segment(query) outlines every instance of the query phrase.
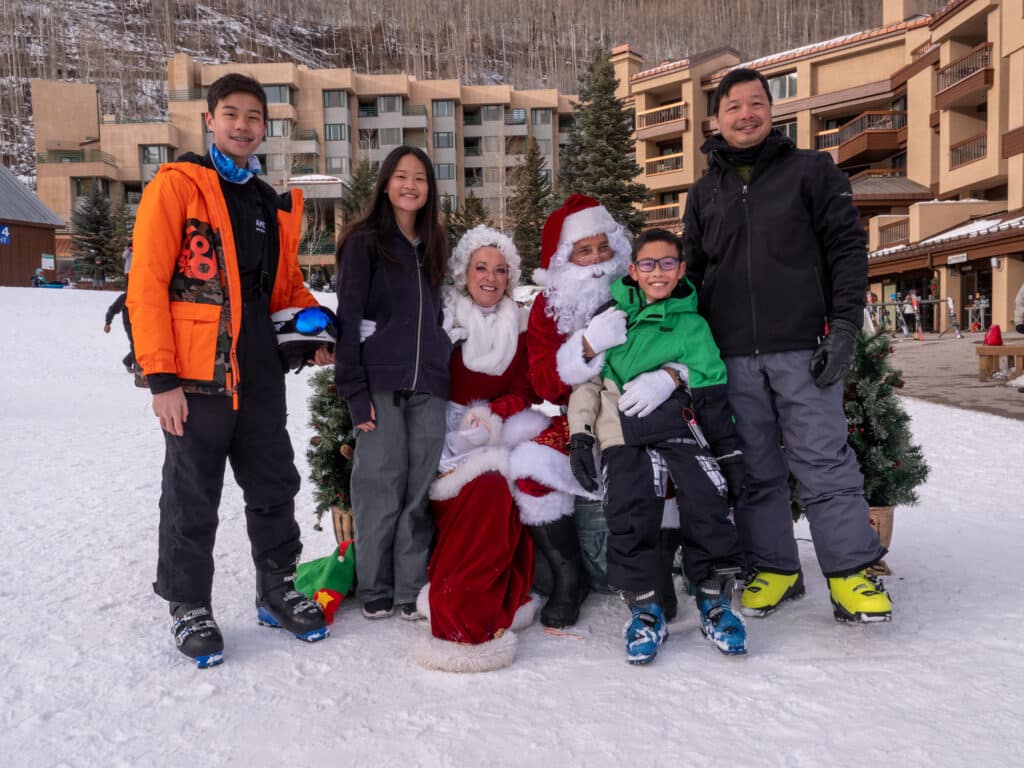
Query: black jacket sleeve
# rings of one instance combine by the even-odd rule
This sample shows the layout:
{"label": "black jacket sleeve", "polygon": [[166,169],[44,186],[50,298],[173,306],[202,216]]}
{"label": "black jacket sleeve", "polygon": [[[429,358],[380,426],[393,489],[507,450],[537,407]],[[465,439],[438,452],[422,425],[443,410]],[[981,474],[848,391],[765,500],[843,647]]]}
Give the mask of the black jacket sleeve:
{"label": "black jacket sleeve", "polygon": [[107,325],[111,324],[114,316],[125,309],[126,292],[122,292],[109,307],[106,313],[105,320],[105,324]]}
{"label": "black jacket sleeve", "polygon": [[353,424],[360,424],[370,420],[371,401],[366,372],[361,362],[359,328],[370,292],[372,247],[372,237],[368,234],[359,233],[346,238],[339,255],[337,277],[337,306],[338,330],[335,363],[335,381],[338,394],[348,402]]}
{"label": "black jacket sleeve", "polygon": [[686,275],[699,293],[707,266],[707,258],[702,248],[702,234],[699,224],[699,216],[698,185],[695,184],[687,195],[684,211],[683,222],[683,253],[686,266]]}

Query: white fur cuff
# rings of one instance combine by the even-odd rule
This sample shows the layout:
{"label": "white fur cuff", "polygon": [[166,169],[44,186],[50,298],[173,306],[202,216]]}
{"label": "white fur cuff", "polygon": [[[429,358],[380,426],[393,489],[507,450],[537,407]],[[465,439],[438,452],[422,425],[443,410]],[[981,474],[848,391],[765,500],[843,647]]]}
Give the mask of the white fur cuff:
{"label": "white fur cuff", "polygon": [[419,638],[414,645],[414,655],[417,662],[424,668],[450,672],[469,673],[491,671],[509,666],[515,658],[518,641],[515,633],[507,630],[498,637],[480,644],[466,644],[442,640],[431,635]]}
{"label": "white fur cuff", "polygon": [[490,471],[497,471],[507,479],[509,470],[507,449],[499,447],[489,447],[472,452],[451,471],[434,480],[430,487],[429,498],[436,501],[442,501],[456,497],[468,483]]}
{"label": "white fur cuff", "polygon": [[583,335],[582,329],[572,334],[559,349],[556,354],[556,366],[559,377],[567,386],[575,386],[584,382],[599,374],[604,366],[604,353],[597,354],[589,363],[584,360]]}
{"label": "white fur cuff", "polygon": [[544,525],[574,514],[574,497],[569,494],[553,491],[543,496],[533,496],[514,489],[513,495],[517,505],[522,523],[528,526]]}

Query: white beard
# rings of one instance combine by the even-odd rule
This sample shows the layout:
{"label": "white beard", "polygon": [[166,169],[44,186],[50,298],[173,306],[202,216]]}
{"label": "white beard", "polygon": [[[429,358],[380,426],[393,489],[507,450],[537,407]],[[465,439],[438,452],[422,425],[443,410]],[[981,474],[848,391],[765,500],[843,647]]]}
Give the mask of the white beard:
{"label": "white beard", "polygon": [[546,311],[556,322],[559,333],[568,336],[583,328],[593,315],[596,309],[610,299],[609,288],[613,281],[626,272],[626,268],[619,259],[613,259],[602,263],[586,266],[566,263],[553,278],[544,293],[547,304]]}

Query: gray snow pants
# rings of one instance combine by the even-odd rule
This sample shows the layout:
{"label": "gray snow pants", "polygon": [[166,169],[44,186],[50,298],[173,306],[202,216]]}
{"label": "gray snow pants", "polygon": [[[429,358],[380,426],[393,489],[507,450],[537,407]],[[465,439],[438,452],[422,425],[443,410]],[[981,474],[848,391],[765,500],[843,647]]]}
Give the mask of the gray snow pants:
{"label": "gray snow pants", "polygon": [[435,528],[428,506],[428,491],[437,471],[445,433],[445,399],[418,393],[407,396],[388,391],[371,394],[377,424],[373,431],[358,433],[351,479],[352,500],[356,532],[357,597],[364,602],[385,598],[401,603],[414,602],[426,579],[428,561]]}
{"label": "gray snow pants", "polygon": [[852,574],[886,554],[869,522],[868,507],[863,494],[863,479],[855,455],[847,444],[847,425],[842,402],[843,383],[820,390],[807,371],[812,350],[803,350],[726,358],[729,396],[741,440],[747,474],[747,491],[735,511],[735,520],[749,567],[794,574],[801,566],[793,531],[789,484],[790,472],[797,479],[797,499],[805,507],[819,564],[826,577]]}

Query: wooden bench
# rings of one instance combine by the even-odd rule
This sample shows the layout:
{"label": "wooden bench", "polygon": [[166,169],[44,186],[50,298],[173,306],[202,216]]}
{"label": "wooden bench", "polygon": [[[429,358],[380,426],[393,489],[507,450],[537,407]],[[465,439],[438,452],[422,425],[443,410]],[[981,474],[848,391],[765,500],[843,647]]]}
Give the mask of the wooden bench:
{"label": "wooden bench", "polygon": [[978,345],[976,349],[979,367],[979,381],[988,381],[996,371],[1002,369],[1001,360],[1006,357],[1008,367],[1014,367],[1017,375],[1024,374],[1024,344],[1018,343],[995,346]]}

